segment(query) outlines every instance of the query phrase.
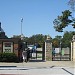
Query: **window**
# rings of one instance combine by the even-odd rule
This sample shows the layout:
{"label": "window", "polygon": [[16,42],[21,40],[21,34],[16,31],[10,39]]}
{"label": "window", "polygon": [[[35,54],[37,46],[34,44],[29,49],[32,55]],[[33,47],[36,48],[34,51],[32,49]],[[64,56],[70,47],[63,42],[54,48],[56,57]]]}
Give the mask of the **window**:
{"label": "window", "polygon": [[3,42],[3,52],[8,53],[12,53],[13,51],[13,42]]}
{"label": "window", "polygon": [[10,53],[11,51],[11,49],[5,49],[4,53],[5,52],[6,53]]}
{"label": "window", "polygon": [[11,43],[5,43],[5,47],[11,47]]}

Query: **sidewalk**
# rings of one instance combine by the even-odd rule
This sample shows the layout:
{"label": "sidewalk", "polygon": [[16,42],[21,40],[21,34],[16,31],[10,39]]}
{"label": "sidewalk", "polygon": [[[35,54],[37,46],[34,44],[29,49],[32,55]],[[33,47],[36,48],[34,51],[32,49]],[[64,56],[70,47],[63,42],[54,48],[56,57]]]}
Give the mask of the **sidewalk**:
{"label": "sidewalk", "polygon": [[32,62],[24,63],[26,62],[20,63],[0,63],[0,75],[74,75],[75,74],[74,69],[75,71],[75,62],[71,61],[47,61],[45,62]]}
{"label": "sidewalk", "polygon": [[60,67],[71,67],[75,68],[75,62],[71,61],[47,61],[45,62],[32,62],[24,63],[26,62],[20,63],[3,63],[5,62],[1,63],[0,61],[0,66],[11,66],[24,67],[47,67],[51,66]]}

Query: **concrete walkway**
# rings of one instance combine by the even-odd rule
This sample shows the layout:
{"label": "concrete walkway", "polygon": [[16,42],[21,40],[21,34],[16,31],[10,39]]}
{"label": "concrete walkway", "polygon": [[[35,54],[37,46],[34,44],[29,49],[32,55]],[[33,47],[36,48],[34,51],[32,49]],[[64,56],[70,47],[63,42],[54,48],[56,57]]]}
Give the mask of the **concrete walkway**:
{"label": "concrete walkway", "polygon": [[0,75],[4,75],[2,74],[7,75],[5,74],[9,75],[13,74],[14,75],[74,75],[75,74],[74,69],[75,71],[75,62],[71,61],[48,61],[44,62],[32,62],[24,63],[26,62],[20,63],[0,63]]}
{"label": "concrete walkway", "polygon": [[14,66],[21,67],[19,66],[32,67],[46,67],[50,66],[63,67],[75,67],[75,62],[71,61],[48,61],[44,62],[31,62],[25,63],[27,62],[19,63],[3,63],[5,62],[1,63],[0,62],[0,66]]}

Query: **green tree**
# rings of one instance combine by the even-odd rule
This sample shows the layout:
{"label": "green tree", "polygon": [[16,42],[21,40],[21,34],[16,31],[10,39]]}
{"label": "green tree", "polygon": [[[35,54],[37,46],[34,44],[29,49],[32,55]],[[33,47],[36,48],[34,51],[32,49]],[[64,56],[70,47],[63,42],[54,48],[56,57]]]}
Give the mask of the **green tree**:
{"label": "green tree", "polygon": [[27,42],[29,43],[27,44],[33,44],[37,43],[41,46],[42,46],[44,41],[45,41],[47,36],[42,34],[35,34],[37,35],[32,35],[32,36],[28,38]]}
{"label": "green tree", "polygon": [[68,47],[70,48],[71,47],[71,43],[73,35],[75,35],[75,32],[73,31],[74,32],[70,31],[71,32],[66,31],[63,36],[62,41],[62,47],[65,47],[63,48]]}
{"label": "green tree", "polygon": [[14,36],[10,38],[21,38],[21,35],[12,35]]}
{"label": "green tree", "polygon": [[59,32],[63,32],[63,28],[67,27],[69,25],[73,26],[74,29],[75,27],[75,19],[72,15],[72,12],[70,10],[66,10],[62,12],[62,15],[57,17],[58,18],[53,21],[53,22],[55,30]]}
{"label": "green tree", "polygon": [[54,38],[52,41],[52,47],[56,48],[59,47],[58,39]]}
{"label": "green tree", "polygon": [[69,47],[70,48],[71,47],[71,43],[73,35],[75,35],[75,32],[73,31],[69,31],[71,32],[66,31],[66,33],[65,31],[63,37],[56,35],[58,36],[54,36],[56,37],[52,39],[52,43],[53,47],[60,47],[60,41],[61,43],[61,47],[64,48]]}
{"label": "green tree", "polygon": [[54,48],[58,47],[56,48],[60,47],[60,42],[62,41],[62,37],[57,35],[57,37],[56,35],[54,39],[52,39],[52,44]]}

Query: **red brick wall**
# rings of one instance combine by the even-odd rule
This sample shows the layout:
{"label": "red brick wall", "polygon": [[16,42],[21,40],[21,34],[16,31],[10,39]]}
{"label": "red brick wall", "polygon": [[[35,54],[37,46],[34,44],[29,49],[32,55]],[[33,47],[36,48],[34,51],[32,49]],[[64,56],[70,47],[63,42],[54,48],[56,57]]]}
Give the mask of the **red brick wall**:
{"label": "red brick wall", "polygon": [[0,52],[2,52],[2,44],[0,44]]}
{"label": "red brick wall", "polygon": [[18,57],[18,44],[14,44],[14,51],[13,51]]}

